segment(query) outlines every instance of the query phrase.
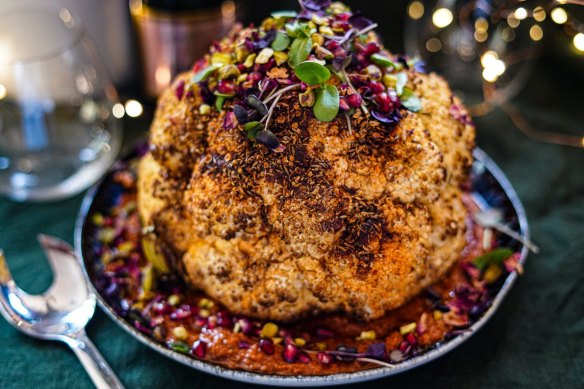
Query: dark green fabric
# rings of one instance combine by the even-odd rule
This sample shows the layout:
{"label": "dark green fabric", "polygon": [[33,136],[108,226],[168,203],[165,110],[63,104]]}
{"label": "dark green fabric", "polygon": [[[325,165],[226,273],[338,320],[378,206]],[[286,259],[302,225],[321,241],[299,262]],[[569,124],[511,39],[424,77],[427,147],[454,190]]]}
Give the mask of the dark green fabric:
{"label": "dark green fabric", "polygon": [[[369,388],[411,387],[422,388],[583,388],[584,381],[584,150],[541,144],[525,138],[502,112],[498,111],[477,121],[479,134],[478,143],[500,166],[516,189],[526,209],[534,241],[541,247],[541,254],[528,256],[524,277],[520,278],[499,311],[481,331],[460,347],[445,357],[412,371],[362,385]],[[54,204],[19,204],[0,198],[0,247],[4,247],[13,275],[20,286],[33,293],[40,292],[49,285],[51,278],[48,266],[35,242],[35,235],[42,232],[73,241],[73,227],[82,197],[78,197]],[[128,335],[98,309],[86,331],[128,388],[240,388],[244,385],[201,373],[167,359],[139,343]],[[91,387],[91,382],[76,358],[64,345],[32,339],[21,334],[0,319],[0,388],[78,388]],[[583,126],[581,90],[565,80],[566,91],[573,87],[573,98],[559,101],[546,91],[557,81],[538,75],[539,87],[529,86],[522,98],[524,110],[541,123],[565,125],[569,121]],[[144,124],[128,123],[134,135],[144,128]]]}

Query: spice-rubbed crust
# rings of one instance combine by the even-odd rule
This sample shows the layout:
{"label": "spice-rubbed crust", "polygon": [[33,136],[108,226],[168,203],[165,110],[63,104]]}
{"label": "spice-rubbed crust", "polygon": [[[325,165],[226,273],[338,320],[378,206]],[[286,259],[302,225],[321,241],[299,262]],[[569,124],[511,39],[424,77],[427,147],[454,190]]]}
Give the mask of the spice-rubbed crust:
{"label": "spice-rubbed crust", "polygon": [[462,202],[460,186],[467,182],[474,143],[474,127],[452,118],[449,111],[454,98],[446,82],[435,74],[421,74],[409,69],[408,86],[421,97],[423,109],[419,114],[402,110],[403,119],[394,128],[380,123],[358,109],[351,118],[351,131],[343,114],[328,124],[317,120],[310,109],[299,107],[298,92],[291,91],[280,100],[274,112],[271,129],[286,148],[282,153],[276,153],[257,143],[249,141],[239,127],[227,130],[222,127],[225,111],[201,115],[198,108],[201,102],[197,91],[179,100],[173,91],[179,83],[190,78],[190,74],[182,74],[161,97],[150,134],[151,152],[139,163],[138,202],[143,224],[154,226],[157,235],[182,259],[185,279],[234,312],[265,319],[287,321],[318,312],[342,311],[367,320],[380,317],[388,310],[398,307],[425,287],[439,279],[457,259],[465,245],[465,219],[468,213]]}

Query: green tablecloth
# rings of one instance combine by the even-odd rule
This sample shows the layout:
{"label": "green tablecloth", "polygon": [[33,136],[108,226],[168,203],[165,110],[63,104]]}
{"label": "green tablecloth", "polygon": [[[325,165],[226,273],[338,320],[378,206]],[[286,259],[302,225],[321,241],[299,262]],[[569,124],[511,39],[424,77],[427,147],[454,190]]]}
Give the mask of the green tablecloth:
{"label": "green tablecloth", "polygon": [[[516,189],[526,209],[533,238],[541,248],[540,255],[529,255],[524,276],[520,278],[499,311],[479,333],[449,355],[415,370],[367,384],[369,388],[394,387],[550,388],[584,388],[584,150],[540,144],[526,138],[516,130],[505,114],[498,111],[477,121],[479,132],[478,143],[500,166]],[[31,293],[39,293],[51,283],[50,270],[35,241],[35,235],[40,232],[58,236],[72,243],[74,224],[82,196],[53,204],[19,204],[0,198],[0,247],[4,248],[14,276],[18,284]],[[201,373],[167,359],[139,343],[127,334],[98,309],[86,331],[128,388],[240,388],[244,385]],[[64,345],[32,339],[19,333],[0,319],[0,388],[70,388],[91,387],[91,382],[74,355]],[[557,112],[548,114],[551,122],[559,117]],[[572,111],[581,118],[582,111]]]}

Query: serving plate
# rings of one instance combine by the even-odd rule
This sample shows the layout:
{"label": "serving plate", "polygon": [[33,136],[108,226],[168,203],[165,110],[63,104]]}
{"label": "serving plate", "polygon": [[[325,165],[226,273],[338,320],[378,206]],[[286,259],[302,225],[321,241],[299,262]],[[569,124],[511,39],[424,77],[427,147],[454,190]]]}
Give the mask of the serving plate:
{"label": "serving plate", "polygon": [[[119,325],[133,337],[147,346],[169,358],[198,370],[225,378],[243,382],[267,385],[292,386],[320,386],[360,382],[389,376],[415,368],[438,358],[459,346],[476,333],[495,313],[517,278],[517,272],[509,273],[494,297],[491,305],[476,322],[471,325],[468,329],[420,354],[389,367],[381,367],[349,373],[342,373],[318,376],[287,376],[262,374],[225,368],[169,349],[139,331],[118,314],[96,287],[95,281],[97,277],[95,264],[100,260],[92,252],[89,237],[95,228],[90,221],[94,213],[103,213],[113,205],[123,188],[113,180],[114,173],[120,169],[121,164],[116,166],[97,184],[87,194],[82,204],[75,230],[75,250],[84,270],[85,277],[96,293],[100,307]],[[516,193],[505,176],[495,163],[481,150],[477,148],[473,153],[475,160],[472,167],[472,194],[475,201],[481,209],[496,208],[503,211],[505,223],[511,228],[519,232],[525,239],[529,238],[528,226],[523,207]],[[499,237],[500,243],[520,253],[519,263],[523,266],[529,249],[517,241],[504,237]],[[131,154],[126,160],[137,157]]]}

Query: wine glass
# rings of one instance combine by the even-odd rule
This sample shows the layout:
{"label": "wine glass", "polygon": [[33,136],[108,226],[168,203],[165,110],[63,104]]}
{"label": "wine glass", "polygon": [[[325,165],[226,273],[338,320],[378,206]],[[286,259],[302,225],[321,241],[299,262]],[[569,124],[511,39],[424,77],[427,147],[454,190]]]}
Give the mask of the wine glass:
{"label": "wine glass", "polygon": [[97,180],[113,162],[121,144],[121,129],[119,117],[123,115],[123,106],[119,104],[117,94],[102,64],[98,54],[82,23],[66,9],[48,9],[19,9],[0,15],[0,193],[19,201],[30,200],[37,201],[62,199],[82,191]]}

